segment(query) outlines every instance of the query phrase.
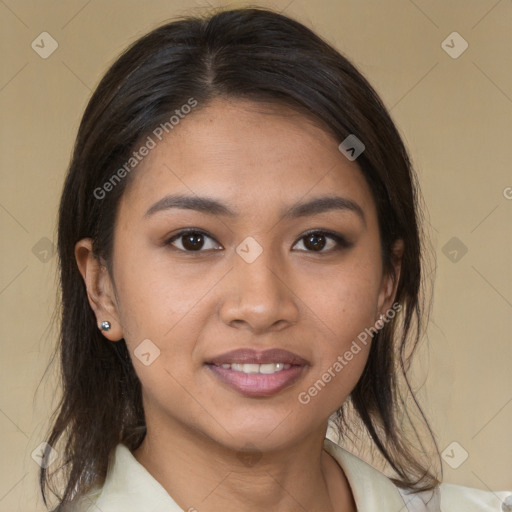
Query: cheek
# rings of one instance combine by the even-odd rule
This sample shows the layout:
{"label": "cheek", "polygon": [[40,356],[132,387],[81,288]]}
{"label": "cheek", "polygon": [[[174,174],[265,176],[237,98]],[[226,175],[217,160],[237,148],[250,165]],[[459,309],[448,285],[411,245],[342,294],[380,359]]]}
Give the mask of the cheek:
{"label": "cheek", "polygon": [[[193,320],[203,306],[204,298],[215,285],[219,277],[212,272],[208,272],[196,265],[173,265],[164,250],[157,254],[153,251],[130,251],[126,250],[116,261],[115,277],[118,294],[118,305],[125,339],[130,346],[145,338],[155,339],[162,342],[170,337],[184,324],[193,330],[198,323]],[[188,337],[194,337],[194,332],[189,331]]]}
{"label": "cheek", "polygon": [[[308,413],[320,414],[324,409],[334,412],[346,399],[359,380],[367,360],[372,340],[371,333],[377,319],[377,306],[381,268],[373,258],[366,258],[361,254],[354,254],[343,267],[339,267],[328,275],[317,281],[316,293],[311,293],[311,281],[307,302],[314,314],[311,321],[315,323],[319,332],[324,333],[317,339],[322,340],[315,352],[315,366],[298,400],[302,404],[310,403],[306,409]],[[308,285],[304,285],[303,293],[307,294]]]}
{"label": "cheek", "polygon": [[[378,316],[377,311],[380,277],[380,267],[371,261],[360,258],[355,255],[351,263],[339,268],[328,274],[305,285],[303,293],[308,295],[308,305],[311,309],[325,324],[332,336],[340,341],[336,345],[347,343],[367,327],[373,326]],[[312,293],[311,289],[318,290]]]}
{"label": "cheek", "polygon": [[[183,396],[183,385],[191,387],[190,379],[196,365],[199,367],[201,362],[196,353],[197,342],[208,318],[212,315],[217,302],[212,303],[210,298],[220,277],[214,272],[206,272],[200,269],[198,265],[182,266],[171,265],[165,255],[130,253],[126,252],[117,260],[116,283],[118,291],[120,320],[123,328],[123,334],[136,372],[146,392],[155,400],[172,408],[180,406],[179,397]],[[196,389],[194,393],[200,397],[201,389]],[[149,356],[138,357],[149,352]]]}
{"label": "cheek", "polygon": [[359,380],[367,361],[372,340],[370,328],[374,326],[377,297],[377,288],[373,278],[368,278],[369,267],[364,273],[354,270],[340,272],[325,284],[323,292],[310,297],[311,308],[319,313],[319,318],[312,317],[319,331],[326,335],[317,338],[320,342],[315,353],[315,362],[310,375],[299,392],[297,399],[303,411],[308,417],[325,417],[326,411],[330,414],[337,410],[348,397]]}

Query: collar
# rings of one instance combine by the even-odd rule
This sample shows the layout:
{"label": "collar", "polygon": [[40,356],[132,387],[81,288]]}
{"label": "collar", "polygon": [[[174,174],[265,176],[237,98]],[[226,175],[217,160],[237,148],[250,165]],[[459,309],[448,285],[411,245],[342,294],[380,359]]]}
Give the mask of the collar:
{"label": "collar", "polygon": [[[120,444],[115,448],[113,464],[109,470],[103,487],[92,493],[85,500],[86,506],[83,510],[89,509],[94,511],[113,512],[120,510],[127,512],[184,512],[151,474],[139,463],[125,445]],[[399,490],[389,478],[372,466],[327,438],[324,439],[324,448],[338,463],[344,471],[354,496],[358,512],[376,512],[384,509],[400,512],[428,510],[420,507],[416,508],[405,504],[408,499],[405,493]]]}

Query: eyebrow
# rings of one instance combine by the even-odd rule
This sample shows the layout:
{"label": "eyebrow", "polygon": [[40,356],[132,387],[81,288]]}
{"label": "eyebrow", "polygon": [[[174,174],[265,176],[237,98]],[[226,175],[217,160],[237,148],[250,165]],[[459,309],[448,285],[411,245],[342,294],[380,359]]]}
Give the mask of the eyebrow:
{"label": "eyebrow", "polygon": [[[196,196],[176,195],[167,195],[151,206],[146,212],[144,217],[148,217],[156,213],[174,208],[183,209],[189,209],[212,215],[219,215],[231,218],[237,217],[238,213],[214,198]],[[307,202],[300,202],[281,212],[280,219],[293,219],[327,212],[335,210],[350,211],[356,213],[366,226],[366,219],[363,209],[354,201],[350,199],[332,195],[330,196],[324,196],[315,198]]]}

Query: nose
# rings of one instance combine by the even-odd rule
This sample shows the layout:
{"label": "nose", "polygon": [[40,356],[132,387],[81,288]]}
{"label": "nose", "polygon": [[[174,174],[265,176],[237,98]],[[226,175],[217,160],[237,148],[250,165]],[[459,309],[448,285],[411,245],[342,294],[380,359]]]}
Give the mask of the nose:
{"label": "nose", "polygon": [[298,300],[286,279],[286,274],[283,270],[283,262],[278,266],[269,249],[263,251],[256,260],[249,263],[237,254],[234,255],[234,263],[233,268],[229,274],[226,290],[220,310],[221,319],[228,326],[249,330],[255,334],[270,331],[278,331],[297,323],[299,314]]}

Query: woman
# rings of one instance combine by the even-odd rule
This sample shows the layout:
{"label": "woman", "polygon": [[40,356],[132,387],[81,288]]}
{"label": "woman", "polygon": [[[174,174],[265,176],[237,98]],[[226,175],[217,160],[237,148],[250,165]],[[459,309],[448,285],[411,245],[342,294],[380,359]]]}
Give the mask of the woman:
{"label": "woman", "polygon": [[[348,61],[304,26],[282,15],[260,9],[241,9],[172,22],[143,37],[124,53],[101,81],[84,114],[62,197],[59,226],[62,297],[61,359],[65,392],[48,443],[47,457],[60,439],[66,439],[59,465],[66,482],[56,510],[87,511],[291,511],[506,510],[510,493],[492,493],[441,483],[419,438],[408,439],[404,426],[408,364],[422,330],[421,274],[423,254],[415,178],[398,132],[373,89]],[[360,426],[394,472],[389,478],[325,437],[330,418],[344,440]],[[50,473],[41,469],[41,488],[47,494]]]}

